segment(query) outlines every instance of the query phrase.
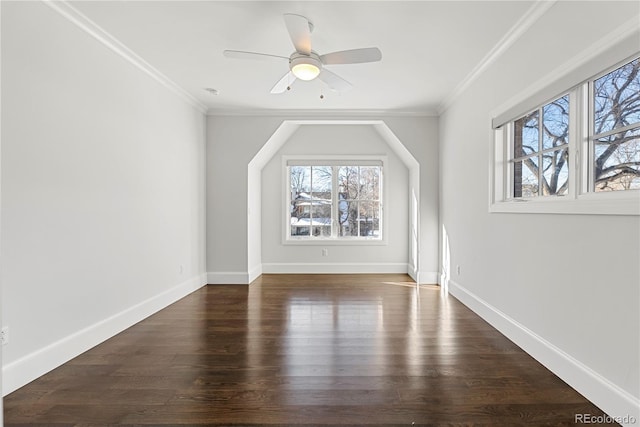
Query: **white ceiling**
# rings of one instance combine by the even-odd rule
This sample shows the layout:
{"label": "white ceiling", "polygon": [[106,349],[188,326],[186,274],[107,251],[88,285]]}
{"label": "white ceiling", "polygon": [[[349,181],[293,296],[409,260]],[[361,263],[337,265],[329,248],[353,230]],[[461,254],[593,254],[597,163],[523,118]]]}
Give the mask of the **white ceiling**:
{"label": "white ceiling", "polygon": [[[474,70],[501,42],[519,19],[526,15],[534,2],[527,1],[247,1],[78,1],[68,3],[213,111],[245,110],[367,110],[433,113]],[[286,61],[251,61],[225,58],[222,53],[225,49],[243,50],[289,56],[294,50],[283,21],[283,13],[300,13],[313,21],[312,48],[321,54],[339,50],[378,46],[382,52],[382,61],[368,64],[336,65],[327,67],[353,84],[354,88],[344,93],[331,92],[321,81],[297,82],[291,91],[278,95],[269,94],[270,88],[289,70]],[[220,95],[211,95],[204,88],[216,88]]]}

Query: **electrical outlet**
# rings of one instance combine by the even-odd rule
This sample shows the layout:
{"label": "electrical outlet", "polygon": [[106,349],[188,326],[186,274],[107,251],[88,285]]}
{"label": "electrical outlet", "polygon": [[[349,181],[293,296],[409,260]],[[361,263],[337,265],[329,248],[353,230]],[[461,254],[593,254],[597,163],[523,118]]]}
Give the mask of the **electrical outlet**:
{"label": "electrical outlet", "polygon": [[1,344],[4,345],[8,344],[9,340],[9,330],[8,326],[4,326],[6,327],[2,327],[0,334]]}
{"label": "electrical outlet", "polygon": [[323,248],[322,251],[322,256],[328,256],[328,250],[327,248]]}
{"label": "electrical outlet", "polygon": [[179,273],[182,274],[184,273],[184,266],[185,265],[181,264],[179,266]]}
{"label": "electrical outlet", "polygon": [[456,267],[456,271],[457,275],[460,275],[461,273],[461,269],[460,265],[457,265]]}

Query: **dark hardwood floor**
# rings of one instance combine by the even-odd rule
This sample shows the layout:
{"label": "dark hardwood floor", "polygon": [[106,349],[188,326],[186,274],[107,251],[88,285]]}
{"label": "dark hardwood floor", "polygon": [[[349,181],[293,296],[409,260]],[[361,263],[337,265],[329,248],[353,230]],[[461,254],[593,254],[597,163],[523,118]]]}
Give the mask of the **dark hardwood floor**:
{"label": "dark hardwood floor", "polygon": [[423,286],[418,290],[406,275],[264,275],[250,286],[207,286],[192,294],[4,398],[5,426],[207,425],[211,426],[378,425],[411,426],[423,425],[574,426],[575,414],[603,415],[601,411],[456,300],[440,298],[439,287]]}

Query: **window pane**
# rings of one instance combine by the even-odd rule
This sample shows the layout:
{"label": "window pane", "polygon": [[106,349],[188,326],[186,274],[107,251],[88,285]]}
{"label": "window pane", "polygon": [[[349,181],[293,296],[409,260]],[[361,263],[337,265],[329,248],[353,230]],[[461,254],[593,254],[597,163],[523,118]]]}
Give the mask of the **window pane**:
{"label": "window pane", "polygon": [[331,229],[330,225],[325,225],[321,226],[313,226],[313,236],[322,237],[330,237],[331,235]]}
{"label": "window pane", "polygon": [[617,133],[595,141],[594,152],[595,162],[594,160],[595,191],[612,191],[634,189],[640,189],[640,127],[623,132]]}
{"label": "window pane", "polygon": [[365,237],[379,237],[380,233],[379,232],[380,204],[377,202],[361,202],[359,206],[359,218],[360,228],[359,235]]}
{"label": "window pane", "polygon": [[535,157],[528,158],[521,161],[514,162],[513,166],[514,170],[514,197],[532,197],[538,195],[538,156],[533,156]]}
{"label": "window pane", "polygon": [[342,198],[349,200],[357,199],[358,195],[359,175],[357,166],[343,166],[339,168],[338,175],[338,181],[339,191],[344,197]]}
{"label": "window pane", "polygon": [[543,137],[542,141],[543,145],[543,149],[548,149],[568,144],[569,105],[569,99],[568,95],[556,100],[548,104],[543,107]]}
{"label": "window pane", "polygon": [[563,149],[550,152],[546,152],[543,156],[543,176],[542,191],[543,195],[560,195],[567,194],[568,190],[568,147]]}
{"label": "window pane", "polygon": [[514,158],[522,157],[539,151],[539,140],[538,117],[538,110],[514,122]]}
{"label": "window pane", "polygon": [[613,130],[617,128],[640,122],[640,58],[631,62],[594,81],[594,131],[596,135]]}
{"label": "window pane", "polygon": [[291,217],[291,236],[309,236],[310,230],[309,223],[310,223],[309,219],[300,219]]}
{"label": "window pane", "polygon": [[310,180],[311,176],[311,168],[307,166],[291,166],[290,169],[290,181],[291,191],[292,195],[291,200],[295,199],[299,193],[304,192],[309,193],[311,189],[311,184]]}
{"label": "window pane", "polygon": [[343,237],[350,236],[358,236],[358,201],[341,201],[339,205],[339,219],[340,225],[339,236]]}
{"label": "window pane", "polygon": [[332,175],[332,168],[328,166],[313,166],[311,172],[311,184],[312,197],[329,200],[331,199]]}
{"label": "window pane", "polygon": [[380,167],[360,167],[360,189],[359,200],[379,200],[379,181]]}
{"label": "window pane", "polygon": [[311,198],[310,194],[311,186],[311,167],[305,166],[293,166],[289,168],[291,199],[290,212],[291,236],[308,236],[310,232]]}

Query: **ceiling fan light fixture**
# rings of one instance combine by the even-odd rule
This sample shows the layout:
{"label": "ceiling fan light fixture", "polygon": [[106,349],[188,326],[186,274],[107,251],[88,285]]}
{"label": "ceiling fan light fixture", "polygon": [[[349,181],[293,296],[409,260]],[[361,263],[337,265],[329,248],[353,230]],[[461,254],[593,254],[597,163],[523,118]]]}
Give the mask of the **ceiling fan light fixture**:
{"label": "ceiling fan light fixture", "polygon": [[320,71],[319,68],[312,64],[298,64],[292,68],[293,74],[298,78],[305,81],[308,81],[312,80],[318,76]]}
{"label": "ceiling fan light fixture", "polygon": [[290,66],[291,71],[294,75],[297,78],[304,81],[309,81],[315,79],[319,75],[321,67],[321,63],[316,58],[303,56],[291,59]]}

